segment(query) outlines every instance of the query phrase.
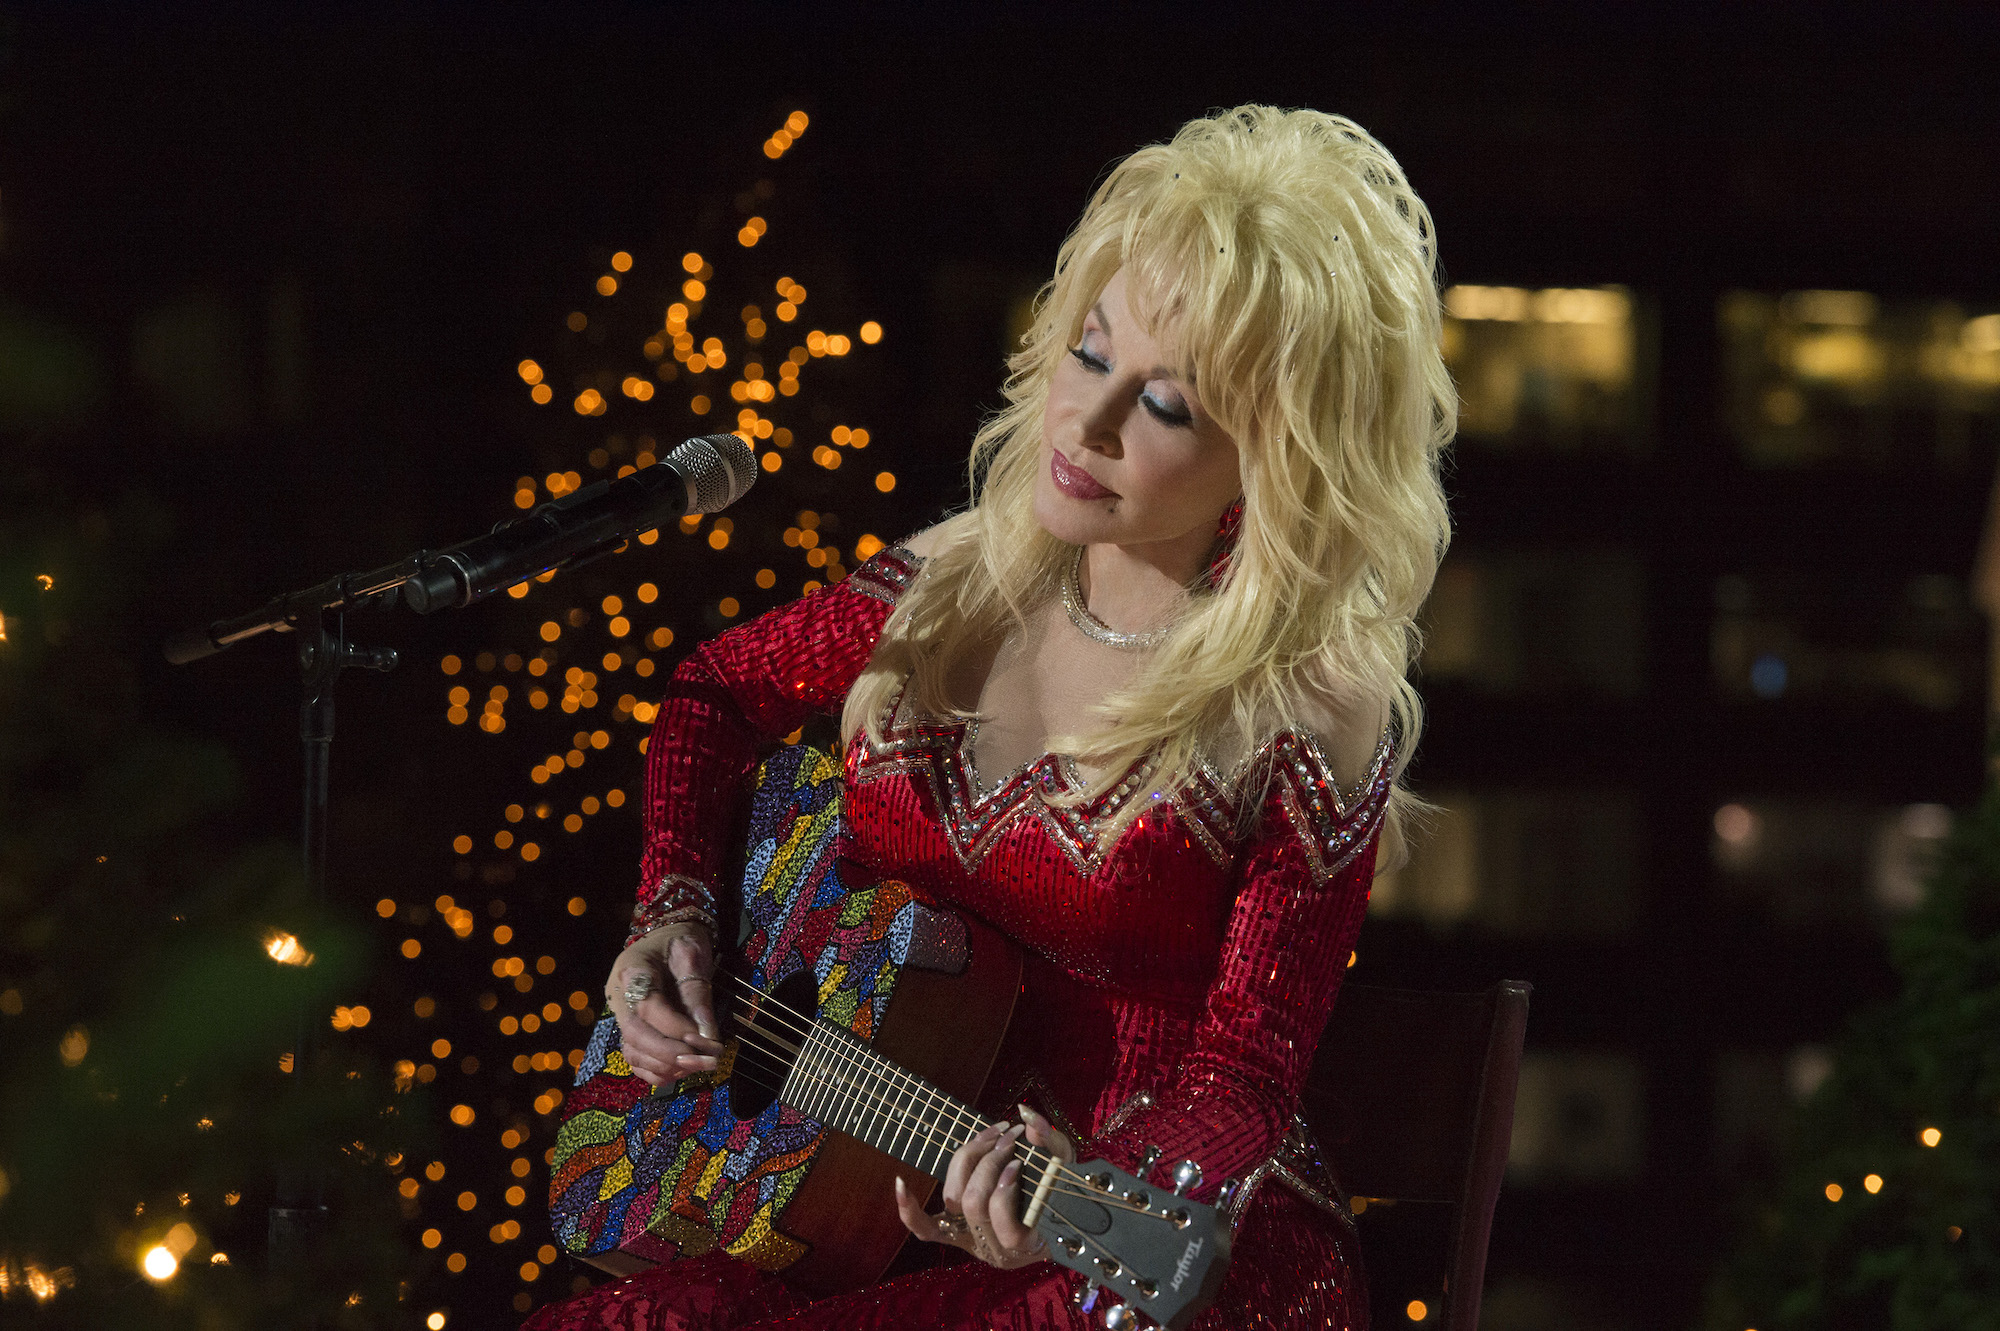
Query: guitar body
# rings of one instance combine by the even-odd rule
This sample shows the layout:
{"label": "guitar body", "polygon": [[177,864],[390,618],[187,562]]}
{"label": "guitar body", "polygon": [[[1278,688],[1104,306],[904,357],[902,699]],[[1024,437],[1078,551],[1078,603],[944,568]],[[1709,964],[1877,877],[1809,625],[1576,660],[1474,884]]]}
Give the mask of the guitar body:
{"label": "guitar body", "polygon": [[[558,1240],[570,1251],[617,1275],[720,1247],[816,1298],[878,1281],[908,1237],[894,1208],[892,1181],[899,1173],[921,1199],[937,1185],[933,1177],[825,1124],[778,1096],[788,1067],[755,1040],[738,1040],[715,1074],[684,1079],[673,1090],[651,1090],[623,1062],[616,1020],[599,1020],[564,1111],[551,1174],[551,1209]],[[900,881],[871,882],[838,852],[844,843],[841,765],[826,753],[801,745],[776,752],[758,771],[741,897],[741,945],[730,966],[746,985],[717,984],[719,1013],[750,1009],[769,1027],[812,1021],[837,1029],[956,1100],[977,1101],[1021,990],[1021,959],[1011,942],[983,922],[924,907]]]}
{"label": "guitar body", "polygon": [[[874,1045],[879,1053],[959,1100],[975,1103],[984,1086],[1021,989],[1021,956],[1012,943],[985,923],[967,916],[968,963],[964,972],[954,976],[916,966],[905,967]],[[787,1283],[814,1298],[872,1284],[883,1275],[909,1236],[896,1210],[891,1182],[898,1174],[917,1199],[927,1202],[938,1180],[843,1133],[826,1133],[816,1161],[785,1211],[785,1230],[811,1249],[783,1271]]]}

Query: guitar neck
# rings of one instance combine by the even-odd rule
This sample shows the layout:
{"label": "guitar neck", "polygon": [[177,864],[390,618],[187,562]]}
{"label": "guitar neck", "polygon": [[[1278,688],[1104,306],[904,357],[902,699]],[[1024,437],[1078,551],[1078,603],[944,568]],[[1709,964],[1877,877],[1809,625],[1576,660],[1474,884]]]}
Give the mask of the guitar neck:
{"label": "guitar neck", "polygon": [[[1047,1257],[1080,1273],[1171,1331],[1182,1331],[1219,1292],[1229,1253],[1228,1226],[1213,1207],[1180,1198],[1178,1174],[1175,1194],[1157,1195],[1143,1180],[1100,1161],[1069,1167],[1049,1152],[1016,1145],[1023,1224],[1045,1236]],[[779,1097],[806,1116],[941,1181],[955,1152],[989,1125],[974,1109],[874,1052],[854,1034],[825,1020],[794,1023],[779,1045],[793,1057]],[[1183,1164],[1198,1185],[1200,1171],[1190,1161]]]}
{"label": "guitar neck", "polygon": [[989,1124],[970,1107],[878,1055],[849,1032],[815,1021],[786,1079],[781,1098],[801,1112],[934,1178],[943,1179],[953,1154]]}

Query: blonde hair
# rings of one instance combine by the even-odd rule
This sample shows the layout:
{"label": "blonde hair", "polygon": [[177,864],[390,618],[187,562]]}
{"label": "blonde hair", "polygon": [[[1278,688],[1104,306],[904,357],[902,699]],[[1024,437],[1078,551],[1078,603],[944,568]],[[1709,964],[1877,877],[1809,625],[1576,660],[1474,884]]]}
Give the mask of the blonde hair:
{"label": "blonde hair", "polygon": [[849,694],[841,729],[849,741],[864,730],[875,743],[906,679],[912,706],[940,715],[952,712],[943,683],[962,656],[994,643],[1054,593],[1076,549],[1047,534],[1030,511],[1050,378],[1109,279],[1124,267],[1138,319],[1152,331],[1170,320],[1205,409],[1240,447],[1244,510],[1237,546],[1218,588],[1201,593],[1132,682],[1100,705],[1107,727],[1074,756],[1105,766],[1100,789],[1150,753],[1156,790],[1175,791],[1199,765],[1244,756],[1282,729],[1312,730],[1330,701],[1387,714],[1399,738],[1391,824],[1415,803],[1399,784],[1421,729],[1422,705],[1406,674],[1419,643],[1415,620],[1450,536],[1438,466],[1455,431],[1457,398],[1442,357],[1434,227],[1388,150],[1346,117],[1247,105],[1187,123],[1170,142],[1140,149],[1115,166],[1064,243],[1005,384],[1006,405],[977,431],[970,463],[973,505],[941,527],[939,549],[887,622],[870,665]]}

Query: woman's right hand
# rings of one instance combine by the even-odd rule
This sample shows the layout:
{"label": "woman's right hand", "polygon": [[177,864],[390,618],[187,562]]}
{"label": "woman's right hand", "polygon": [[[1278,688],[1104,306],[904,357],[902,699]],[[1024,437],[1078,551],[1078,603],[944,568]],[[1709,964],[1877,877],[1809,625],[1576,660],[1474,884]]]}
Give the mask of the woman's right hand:
{"label": "woman's right hand", "polygon": [[[633,942],[614,961],[604,992],[621,1029],[623,1055],[636,1075],[653,1087],[670,1085],[683,1076],[715,1070],[722,1049],[715,1020],[712,988],[713,946],[707,929],[698,922],[668,924]],[[651,978],[653,990],[636,1004],[627,1004],[626,991],[641,974]]]}

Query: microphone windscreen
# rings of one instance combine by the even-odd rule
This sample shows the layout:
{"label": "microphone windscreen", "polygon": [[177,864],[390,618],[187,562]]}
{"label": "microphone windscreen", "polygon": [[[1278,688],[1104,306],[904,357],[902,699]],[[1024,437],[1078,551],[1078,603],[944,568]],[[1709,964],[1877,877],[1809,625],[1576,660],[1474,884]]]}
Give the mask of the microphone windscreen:
{"label": "microphone windscreen", "polygon": [[720,433],[689,439],[671,451],[668,459],[691,480],[695,493],[693,512],[716,513],[742,498],[756,481],[758,470],[753,450],[735,433]]}

